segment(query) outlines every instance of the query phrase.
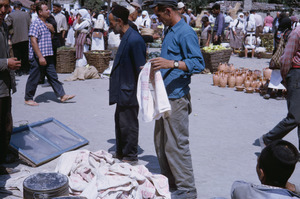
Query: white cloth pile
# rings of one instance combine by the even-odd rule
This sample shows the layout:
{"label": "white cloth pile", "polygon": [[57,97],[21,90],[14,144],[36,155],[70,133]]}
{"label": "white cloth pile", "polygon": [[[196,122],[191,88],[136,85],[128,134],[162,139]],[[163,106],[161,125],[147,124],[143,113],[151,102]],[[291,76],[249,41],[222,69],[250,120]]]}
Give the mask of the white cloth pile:
{"label": "white cloth pile", "polygon": [[79,150],[75,151],[64,153],[60,158],[55,171],[67,175],[69,179],[70,192],[74,195],[78,195],[86,197],[89,199],[104,199],[113,198],[124,199],[161,198],[170,198],[170,194],[168,186],[168,180],[165,176],[157,174],[155,175],[149,172],[147,168],[143,165],[132,166],[127,163],[114,163],[114,160],[111,154],[102,150],[95,152],[91,152],[87,150]]}
{"label": "white cloth pile", "polygon": [[151,63],[149,62],[144,65],[142,70],[139,75],[137,87],[137,98],[141,112],[142,117],[143,121],[148,122],[152,121],[154,119],[158,119],[161,117],[166,117],[169,115],[171,108],[168,97],[166,91],[162,76],[160,71],[153,71],[151,68]]}

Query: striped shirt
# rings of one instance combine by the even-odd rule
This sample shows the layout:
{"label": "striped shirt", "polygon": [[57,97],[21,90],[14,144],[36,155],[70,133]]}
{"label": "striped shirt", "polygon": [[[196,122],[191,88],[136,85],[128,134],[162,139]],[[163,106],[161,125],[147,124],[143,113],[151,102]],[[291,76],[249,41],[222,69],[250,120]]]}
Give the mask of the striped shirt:
{"label": "striped shirt", "polygon": [[293,66],[300,66],[300,27],[298,27],[290,33],[289,38],[284,50],[284,53],[280,59],[281,65],[281,69],[287,71]]}
{"label": "striped shirt", "polygon": [[[30,26],[29,33],[29,37],[33,37],[37,38],[37,40],[38,46],[43,56],[44,57],[53,55],[52,43],[51,38],[51,33],[44,22],[39,18],[37,18]],[[29,38],[29,59],[32,59],[34,54],[34,51],[31,44],[31,40]]]}

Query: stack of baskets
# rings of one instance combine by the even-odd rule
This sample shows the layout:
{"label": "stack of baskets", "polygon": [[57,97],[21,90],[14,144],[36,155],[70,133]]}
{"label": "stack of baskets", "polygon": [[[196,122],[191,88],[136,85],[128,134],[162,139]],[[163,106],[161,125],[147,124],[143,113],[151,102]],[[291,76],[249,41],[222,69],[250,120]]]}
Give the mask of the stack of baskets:
{"label": "stack of baskets", "polygon": [[210,72],[214,72],[218,70],[218,67],[219,63],[228,63],[231,55],[232,53],[232,49],[226,49],[224,50],[220,50],[213,52],[206,52],[203,50],[202,49],[202,54],[205,62],[206,68],[210,70]]}
{"label": "stack of baskets", "polygon": [[84,52],[85,57],[86,55],[87,62],[88,64],[93,66],[97,69],[99,73],[103,73],[105,69],[107,69],[109,66],[109,62],[111,58],[111,54],[112,52],[108,50],[91,50],[93,51]]}
{"label": "stack of baskets", "polygon": [[59,73],[71,73],[75,70],[76,60],[75,54],[76,54],[75,48],[67,47],[62,47],[57,49],[57,55],[56,72]]}

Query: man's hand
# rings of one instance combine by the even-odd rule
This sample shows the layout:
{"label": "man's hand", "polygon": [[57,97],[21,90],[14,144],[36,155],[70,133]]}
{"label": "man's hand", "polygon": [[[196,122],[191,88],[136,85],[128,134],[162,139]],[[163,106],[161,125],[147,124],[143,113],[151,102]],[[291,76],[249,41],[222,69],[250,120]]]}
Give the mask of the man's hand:
{"label": "man's hand", "polygon": [[54,34],[55,30],[52,24],[48,23],[46,23],[47,28],[49,29],[52,34],[53,32]]}
{"label": "man's hand", "polygon": [[287,182],[286,185],[286,189],[291,190],[289,191],[295,192],[296,190],[295,185],[289,182]]}
{"label": "man's hand", "polygon": [[12,70],[16,70],[20,68],[21,66],[21,61],[18,61],[17,58],[9,58],[8,61],[8,68]]}
{"label": "man's hand", "polygon": [[161,57],[157,57],[159,58],[155,58],[150,60],[152,68],[153,68],[153,70],[165,69],[169,68],[173,68],[174,64],[174,61],[172,60],[168,60]]}
{"label": "man's hand", "polygon": [[218,41],[218,35],[215,35],[214,37],[214,41]]}
{"label": "man's hand", "polygon": [[40,57],[39,60],[39,64],[42,66],[46,66],[47,64],[46,59],[44,57]]}

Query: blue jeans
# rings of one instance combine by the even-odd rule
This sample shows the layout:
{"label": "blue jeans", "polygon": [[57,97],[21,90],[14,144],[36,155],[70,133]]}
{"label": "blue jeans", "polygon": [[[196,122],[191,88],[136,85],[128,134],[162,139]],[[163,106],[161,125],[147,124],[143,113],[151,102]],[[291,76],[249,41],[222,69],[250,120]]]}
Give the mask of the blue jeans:
{"label": "blue jeans", "polygon": [[40,77],[41,73],[41,69],[43,69],[46,71],[46,75],[49,83],[57,96],[57,97],[61,97],[65,95],[65,93],[62,84],[58,79],[58,77],[55,69],[55,65],[54,61],[53,56],[48,56],[46,57],[45,57],[47,64],[46,66],[42,66],[40,65],[37,57],[35,57],[32,59],[30,59],[30,63],[31,67],[29,72],[29,76],[26,85],[25,95],[25,99],[26,101],[31,100],[33,100]]}
{"label": "blue jeans", "polygon": [[287,101],[288,113],[286,117],[280,122],[270,131],[266,134],[263,137],[264,142],[267,144],[275,140],[281,139],[285,136],[291,131],[295,128],[298,127],[299,148],[300,148],[300,127],[299,129],[300,121],[300,69],[291,69],[288,74],[286,78],[287,86]]}

